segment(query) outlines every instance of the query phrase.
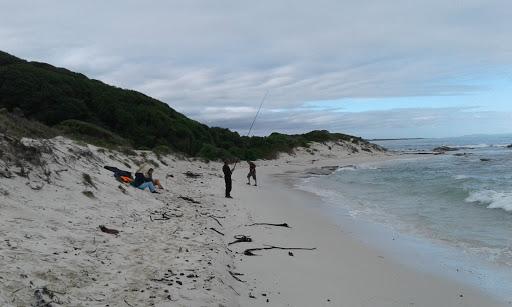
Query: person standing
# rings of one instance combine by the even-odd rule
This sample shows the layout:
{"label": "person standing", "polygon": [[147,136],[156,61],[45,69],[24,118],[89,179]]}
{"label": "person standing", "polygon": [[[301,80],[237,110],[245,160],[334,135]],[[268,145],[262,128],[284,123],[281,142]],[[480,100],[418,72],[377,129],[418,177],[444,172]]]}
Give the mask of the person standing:
{"label": "person standing", "polygon": [[231,170],[226,159],[225,161],[224,159],[223,174],[224,172],[225,186],[225,197],[228,198],[232,198],[232,195],[231,197],[230,193],[232,189],[232,180],[231,176],[236,166],[236,162],[233,168]]}
{"label": "person standing", "polygon": [[249,172],[247,176],[248,181],[247,184],[250,185],[250,178],[252,177],[254,180],[254,186],[257,186],[256,171],[256,165],[251,161],[247,161],[249,165]]}

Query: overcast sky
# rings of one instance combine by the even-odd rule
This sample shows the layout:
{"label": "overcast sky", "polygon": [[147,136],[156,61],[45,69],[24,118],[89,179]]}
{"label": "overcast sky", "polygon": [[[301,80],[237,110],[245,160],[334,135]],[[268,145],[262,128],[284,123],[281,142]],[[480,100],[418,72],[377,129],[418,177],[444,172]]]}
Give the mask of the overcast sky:
{"label": "overcast sky", "polygon": [[268,89],[269,94],[255,127],[257,134],[267,134],[273,131],[292,133],[316,129],[326,129],[369,137],[421,137],[452,136],[480,133],[512,133],[512,1],[477,0],[424,0],[367,1],[363,0],[315,1],[226,1],[112,0],[106,1],[0,0],[0,49],[26,59],[46,62],[73,70],[114,85],[137,90],[166,102],[178,111],[208,124],[236,129],[242,133],[246,132],[262,98]]}

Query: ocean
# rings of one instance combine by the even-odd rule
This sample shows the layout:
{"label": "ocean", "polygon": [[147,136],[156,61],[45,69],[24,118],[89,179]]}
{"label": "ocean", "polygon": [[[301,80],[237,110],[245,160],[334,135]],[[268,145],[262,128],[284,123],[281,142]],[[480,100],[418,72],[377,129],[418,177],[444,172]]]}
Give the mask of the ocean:
{"label": "ocean", "polygon": [[[422,253],[410,253],[415,256],[421,254],[422,259],[409,259],[409,263],[420,261],[431,263],[434,270],[453,271],[456,278],[460,269],[467,272],[461,279],[507,298],[512,298],[512,148],[506,147],[512,143],[512,135],[483,135],[454,138],[376,141],[379,145],[401,154],[398,159],[384,162],[342,167],[332,175],[307,178],[297,184],[298,188],[316,193],[324,199],[325,208],[342,223],[369,225],[375,229],[384,229],[394,235],[398,234],[407,239],[401,248],[420,250]],[[429,152],[439,146],[446,146],[453,150],[441,155],[418,155],[410,153]]]}

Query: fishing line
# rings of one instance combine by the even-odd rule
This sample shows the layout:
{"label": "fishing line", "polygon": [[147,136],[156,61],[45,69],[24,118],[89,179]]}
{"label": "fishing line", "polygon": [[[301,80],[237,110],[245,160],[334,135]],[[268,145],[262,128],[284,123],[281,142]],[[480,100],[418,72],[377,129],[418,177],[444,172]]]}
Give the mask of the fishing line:
{"label": "fishing line", "polygon": [[268,96],[269,90],[267,90],[265,94],[260,103],[259,107],[255,116],[248,131],[247,136],[249,136],[251,132],[257,118],[259,114],[263,104],[267,97]]}
{"label": "fishing line", "polygon": [[[267,90],[265,94],[260,103],[259,107],[251,124],[248,132],[246,136],[249,137],[250,134],[253,128],[257,118],[261,110],[262,106],[266,99],[269,93],[269,90]],[[237,160],[234,165],[233,170],[234,170],[239,160]]]}

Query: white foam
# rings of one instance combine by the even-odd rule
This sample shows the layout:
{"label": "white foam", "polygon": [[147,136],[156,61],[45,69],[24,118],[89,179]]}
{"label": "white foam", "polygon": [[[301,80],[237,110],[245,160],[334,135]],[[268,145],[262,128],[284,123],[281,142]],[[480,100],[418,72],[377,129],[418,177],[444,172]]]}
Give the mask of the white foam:
{"label": "white foam", "polygon": [[464,149],[468,149],[483,148],[493,147],[493,145],[491,144],[472,144],[468,145],[454,145],[446,146],[450,148]]}
{"label": "white foam", "polygon": [[346,166],[342,166],[338,168],[335,172],[350,171],[354,171],[358,169],[358,167],[354,165],[348,165]]}
{"label": "white foam", "polygon": [[456,180],[462,180],[470,178],[469,176],[465,175],[456,175],[452,177]]}
{"label": "white foam", "polygon": [[487,208],[494,209],[499,208],[497,209],[502,209],[506,211],[512,211],[512,193],[502,192],[497,192],[493,190],[483,190],[481,191],[471,192],[469,196],[464,200],[467,202],[476,202],[486,204]]}
{"label": "white foam", "polygon": [[499,145],[495,145],[495,147],[504,148],[508,148],[506,147],[510,146],[510,144],[497,144]]}

